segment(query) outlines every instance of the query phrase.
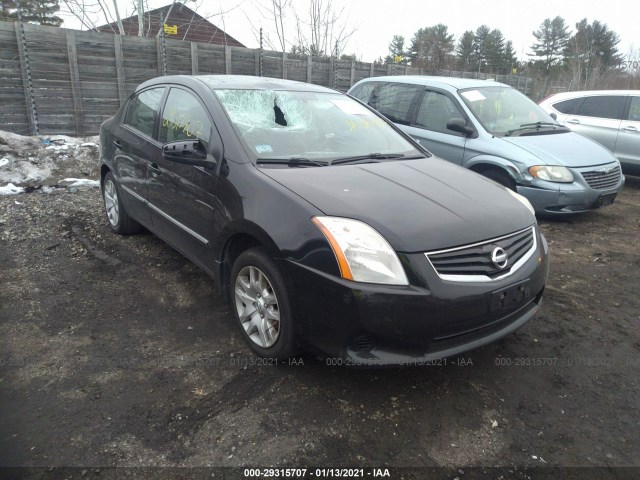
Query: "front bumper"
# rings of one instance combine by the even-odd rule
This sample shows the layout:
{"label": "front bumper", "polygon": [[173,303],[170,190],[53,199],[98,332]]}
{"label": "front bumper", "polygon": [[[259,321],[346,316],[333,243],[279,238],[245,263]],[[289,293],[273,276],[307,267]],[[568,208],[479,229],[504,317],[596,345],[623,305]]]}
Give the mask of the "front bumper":
{"label": "front bumper", "polygon": [[611,188],[601,189],[594,189],[582,178],[582,173],[594,170],[598,167],[589,167],[585,168],[575,168],[571,169],[574,176],[574,183],[555,183],[534,179],[529,186],[517,185],[517,192],[527,198],[533,206],[537,214],[548,216],[559,216],[592,210],[612,203],[616,195],[621,191],[625,181],[624,175],[621,174],[619,183]]}
{"label": "front bumper", "polygon": [[[347,281],[292,262],[287,262],[287,267],[295,286],[293,305],[299,337],[305,345],[344,365],[376,366],[420,363],[456,355],[492,342],[513,332],[533,318],[540,305],[549,267],[548,248],[544,237],[538,233],[538,251],[516,272],[507,278],[486,283],[478,282],[456,282],[440,279],[423,254],[406,254],[401,257],[411,284],[407,286],[384,286]],[[492,306],[492,299],[496,292],[522,282],[527,283],[531,295],[520,302],[496,311]]]}

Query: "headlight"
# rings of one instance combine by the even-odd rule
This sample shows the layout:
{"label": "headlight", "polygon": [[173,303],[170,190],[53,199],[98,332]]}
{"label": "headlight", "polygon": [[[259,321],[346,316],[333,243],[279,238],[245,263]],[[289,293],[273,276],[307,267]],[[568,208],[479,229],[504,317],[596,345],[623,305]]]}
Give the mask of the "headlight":
{"label": "headlight", "polygon": [[535,216],[535,210],[529,200],[525,197],[517,193],[510,189],[506,190],[515,198],[528,208],[531,213]]}
{"label": "headlight", "polygon": [[569,183],[573,182],[573,175],[565,166],[531,166],[528,170],[533,177],[552,182]]}
{"label": "headlight", "polygon": [[368,225],[358,220],[336,217],[315,217],[311,220],[319,227],[329,242],[338,261],[342,278],[362,282],[397,285],[408,285],[408,281],[403,268],[395,252],[389,244],[378,232]]}

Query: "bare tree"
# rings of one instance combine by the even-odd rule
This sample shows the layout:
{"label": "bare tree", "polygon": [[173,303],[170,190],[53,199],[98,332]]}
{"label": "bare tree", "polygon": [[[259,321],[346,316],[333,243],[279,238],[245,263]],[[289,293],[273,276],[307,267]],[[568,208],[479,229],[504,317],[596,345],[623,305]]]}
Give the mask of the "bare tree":
{"label": "bare tree", "polygon": [[112,0],[113,2],[114,10],[116,15],[117,23],[120,35],[125,35],[125,34],[118,7],[117,2],[117,0]]}
{"label": "bare tree", "polygon": [[137,12],[138,24],[138,36],[141,37],[144,35],[144,11],[143,0],[136,0],[136,4],[135,2]]}
{"label": "bare tree", "polygon": [[296,14],[296,24],[299,48],[312,55],[329,56],[339,57],[344,50],[349,39],[357,30],[357,26],[351,29],[347,28],[347,20],[344,7],[339,10],[334,10],[332,0],[309,0],[308,21]]}
{"label": "bare tree", "polygon": [[116,23],[118,27],[118,31],[113,33],[118,33],[124,36],[124,31],[117,7],[116,0],[112,0],[116,12],[112,12],[111,8],[106,1],[100,0],[61,0],[67,11],[79,20],[84,28],[94,30],[99,26],[98,19],[103,15],[106,24]]}

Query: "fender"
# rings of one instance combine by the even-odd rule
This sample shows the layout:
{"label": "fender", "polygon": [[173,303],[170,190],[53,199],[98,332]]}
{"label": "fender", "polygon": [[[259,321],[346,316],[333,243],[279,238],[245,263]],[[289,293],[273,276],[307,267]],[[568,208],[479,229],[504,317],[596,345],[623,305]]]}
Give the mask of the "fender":
{"label": "fender", "polygon": [[508,173],[513,178],[516,183],[521,185],[530,183],[530,178],[525,177],[522,172],[518,163],[508,160],[504,158],[492,155],[485,155],[481,154],[464,160],[462,166],[476,172],[480,172],[487,167],[496,167]]}

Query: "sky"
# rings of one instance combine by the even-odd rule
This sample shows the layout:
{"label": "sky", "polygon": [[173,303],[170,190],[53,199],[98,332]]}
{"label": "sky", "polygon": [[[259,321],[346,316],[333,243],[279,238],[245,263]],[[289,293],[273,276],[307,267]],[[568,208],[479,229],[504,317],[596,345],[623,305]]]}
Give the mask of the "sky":
{"label": "sky", "polygon": [[[532,34],[546,18],[563,17],[572,31],[577,22],[584,18],[604,23],[620,37],[619,50],[626,59],[639,60],[640,38],[640,28],[638,24],[638,3],[627,0],[540,0],[535,2],[516,0],[459,0],[448,2],[429,0],[331,0],[335,11],[342,12],[340,18],[350,30],[355,30],[345,47],[343,53],[355,54],[359,60],[369,62],[388,54],[388,46],[394,35],[405,36],[405,47],[409,46],[413,34],[419,29],[442,23],[448,26],[450,33],[454,34],[456,43],[464,31],[473,30],[484,24],[501,30],[506,39],[512,41],[519,60],[529,60],[530,47],[535,40]],[[256,30],[262,26],[266,32],[273,31],[272,20],[261,15],[254,2],[259,1],[264,5],[269,5],[271,0],[182,0],[185,4],[203,16],[214,15],[209,20],[249,48],[258,48]],[[121,17],[132,15],[133,0],[118,0]],[[295,36],[295,19],[291,16],[284,19],[287,37],[293,41]],[[307,11],[307,0],[292,0],[294,7],[302,18]],[[146,0],[149,10],[169,4],[171,0]],[[79,22],[72,17],[64,16],[66,28],[80,28]]]}

